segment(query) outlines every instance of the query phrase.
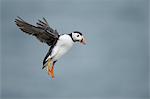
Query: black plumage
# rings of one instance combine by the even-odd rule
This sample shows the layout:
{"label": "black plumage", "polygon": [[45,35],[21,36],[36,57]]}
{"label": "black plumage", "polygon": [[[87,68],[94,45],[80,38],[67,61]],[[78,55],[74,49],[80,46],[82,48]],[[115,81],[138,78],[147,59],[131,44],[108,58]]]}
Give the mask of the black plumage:
{"label": "black plumage", "polygon": [[51,28],[48,24],[48,23],[44,17],[42,22],[40,19],[39,22],[35,23],[38,25],[36,26],[32,25],[28,23],[19,17],[16,19],[15,20],[16,24],[21,30],[27,34],[32,35],[36,37],[42,42],[46,43],[50,46],[54,44],[55,44],[55,41],[56,43],[59,37],[59,35],[57,31]]}

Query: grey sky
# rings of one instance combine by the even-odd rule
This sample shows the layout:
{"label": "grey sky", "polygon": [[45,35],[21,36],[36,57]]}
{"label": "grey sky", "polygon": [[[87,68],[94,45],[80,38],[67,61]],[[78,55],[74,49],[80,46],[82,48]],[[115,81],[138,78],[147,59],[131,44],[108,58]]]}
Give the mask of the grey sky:
{"label": "grey sky", "polygon": [[[76,0],[60,0],[62,1],[54,0],[2,0],[2,37],[2,99],[63,99],[71,99],[98,99],[100,98],[105,99],[121,98],[130,99],[148,99],[148,0]],[[57,29],[61,34],[65,33],[69,33],[75,30],[82,32],[86,37],[88,42],[86,46],[84,46],[77,44],[65,55],[56,63],[55,70],[55,80],[51,80],[45,71],[41,69],[42,67],[42,62],[49,48],[46,44],[42,44],[35,38],[21,32],[15,25],[14,20],[18,16],[33,24],[39,19],[45,17],[53,28]]]}

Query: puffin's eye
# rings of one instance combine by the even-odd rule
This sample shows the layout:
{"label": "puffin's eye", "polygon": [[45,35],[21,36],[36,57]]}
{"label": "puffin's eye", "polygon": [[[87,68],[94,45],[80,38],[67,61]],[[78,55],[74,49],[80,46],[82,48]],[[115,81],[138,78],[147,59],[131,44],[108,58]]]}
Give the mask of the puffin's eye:
{"label": "puffin's eye", "polygon": [[79,35],[76,36],[79,37]]}

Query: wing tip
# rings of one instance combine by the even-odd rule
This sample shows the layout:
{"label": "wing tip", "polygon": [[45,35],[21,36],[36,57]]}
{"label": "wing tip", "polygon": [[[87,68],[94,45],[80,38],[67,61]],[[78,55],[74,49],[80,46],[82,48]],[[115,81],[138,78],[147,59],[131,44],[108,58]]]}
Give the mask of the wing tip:
{"label": "wing tip", "polygon": [[15,17],[15,21],[19,21],[17,20],[21,21],[25,21],[20,17],[18,15],[16,19]]}
{"label": "wing tip", "polygon": [[18,27],[19,25],[20,27],[20,23],[25,22],[21,17],[17,16],[18,17],[14,19],[16,20],[14,21]]}

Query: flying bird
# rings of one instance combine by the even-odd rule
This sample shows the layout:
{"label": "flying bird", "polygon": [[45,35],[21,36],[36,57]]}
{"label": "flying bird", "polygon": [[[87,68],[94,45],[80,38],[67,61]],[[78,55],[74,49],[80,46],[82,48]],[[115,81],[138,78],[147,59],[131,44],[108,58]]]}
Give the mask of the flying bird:
{"label": "flying bird", "polygon": [[57,30],[51,28],[48,23],[46,19],[44,17],[43,20],[38,20],[38,22],[34,25],[30,24],[22,19],[23,18],[17,17],[15,20],[16,25],[25,33],[36,37],[37,39],[43,43],[45,43],[49,46],[50,46],[49,50],[45,57],[43,61],[43,65],[42,69],[46,68],[48,73],[52,78],[53,80],[54,76],[54,66],[55,64],[61,56],[65,54],[71,48],[75,42],[79,42],[83,44],[87,44],[86,43],[85,39],[82,33],[78,31],[75,31],[71,33],[67,34],[59,34],[57,31]]}

